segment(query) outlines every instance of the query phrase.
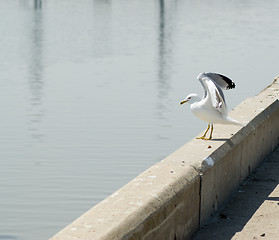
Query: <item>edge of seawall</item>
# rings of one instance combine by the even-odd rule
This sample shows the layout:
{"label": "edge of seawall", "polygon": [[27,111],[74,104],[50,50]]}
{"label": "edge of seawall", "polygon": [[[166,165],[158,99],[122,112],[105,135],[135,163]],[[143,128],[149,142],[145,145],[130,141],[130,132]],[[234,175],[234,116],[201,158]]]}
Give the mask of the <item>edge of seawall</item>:
{"label": "edge of seawall", "polygon": [[255,97],[247,99],[237,106],[229,115],[238,120],[248,124],[244,127],[225,125],[218,125],[215,129],[214,139],[210,141],[204,141],[193,139],[173,153],[155,165],[146,170],[126,185],[89,210],[53,237],[52,240],[83,239],[165,239],[189,239],[192,234],[198,230],[199,226],[205,223],[208,219],[228,198],[231,193],[235,191],[239,185],[255,168],[279,143],[279,81],[277,77],[272,84],[262,91]]}

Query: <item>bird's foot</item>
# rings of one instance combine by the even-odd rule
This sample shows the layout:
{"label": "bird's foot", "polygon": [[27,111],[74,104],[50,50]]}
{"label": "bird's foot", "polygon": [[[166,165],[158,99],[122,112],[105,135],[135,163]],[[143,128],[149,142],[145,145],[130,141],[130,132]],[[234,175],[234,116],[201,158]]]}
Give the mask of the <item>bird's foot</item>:
{"label": "bird's foot", "polygon": [[200,139],[204,140],[206,138],[203,136],[199,137],[196,137],[196,139]]}
{"label": "bird's foot", "polygon": [[205,136],[200,136],[202,137],[196,137],[196,139],[209,140],[213,139],[211,138],[213,137],[205,138]]}
{"label": "bird's foot", "polygon": [[202,140],[211,140],[213,138],[211,137],[207,138],[202,138]]}

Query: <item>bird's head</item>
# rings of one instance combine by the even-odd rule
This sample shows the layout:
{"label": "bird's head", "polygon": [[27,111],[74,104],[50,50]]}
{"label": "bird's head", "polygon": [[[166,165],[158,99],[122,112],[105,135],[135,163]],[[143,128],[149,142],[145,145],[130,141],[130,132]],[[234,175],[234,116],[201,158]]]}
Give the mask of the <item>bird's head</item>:
{"label": "bird's head", "polygon": [[200,101],[200,99],[197,94],[189,94],[184,100],[180,102],[181,105],[188,102],[189,103],[191,104],[195,102]]}

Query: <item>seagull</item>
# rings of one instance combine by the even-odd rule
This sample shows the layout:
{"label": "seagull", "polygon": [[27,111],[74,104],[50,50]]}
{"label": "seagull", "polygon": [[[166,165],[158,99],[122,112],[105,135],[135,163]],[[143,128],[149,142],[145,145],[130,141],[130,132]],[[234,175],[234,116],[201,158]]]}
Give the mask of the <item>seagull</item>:
{"label": "seagull", "polygon": [[[233,119],[228,116],[227,108],[224,95],[222,90],[235,89],[235,83],[229,78],[223,75],[218,73],[208,72],[204,72],[199,74],[197,78],[200,82],[204,90],[204,96],[202,100],[198,95],[193,93],[188,95],[184,100],[180,102],[181,105],[185,103],[190,103],[190,108],[193,114],[202,120],[208,122],[208,126],[205,132],[201,137],[197,137],[197,139],[208,140],[212,139],[213,128],[213,124],[228,124],[239,125],[243,126],[243,124]],[[210,136],[206,139],[206,135],[210,128],[211,126]]]}

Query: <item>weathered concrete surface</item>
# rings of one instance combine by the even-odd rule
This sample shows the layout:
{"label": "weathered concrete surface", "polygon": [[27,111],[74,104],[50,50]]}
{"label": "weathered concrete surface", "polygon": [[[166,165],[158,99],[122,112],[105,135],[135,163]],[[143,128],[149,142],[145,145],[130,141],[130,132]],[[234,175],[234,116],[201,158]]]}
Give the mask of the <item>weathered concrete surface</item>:
{"label": "weathered concrete surface", "polygon": [[[207,168],[203,165],[192,165],[202,173],[201,188],[201,202],[200,223],[203,224],[211,216],[213,212],[217,210],[219,205],[223,203],[228,198],[230,194],[236,190],[239,185],[247,176],[250,172],[254,170],[261,160],[275,148],[279,141],[279,102],[275,101],[259,114],[254,117],[245,128],[242,129],[228,140],[217,150],[207,157],[214,165]],[[261,103],[262,94],[252,99],[253,104]],[[247,108],[237,109],[236,112],[244,114],[243,110],[247,111]],[[249,104],[252,108],[250,109],[256,109],[255,106],[260,106]],[[222,125],[223,131],[227,129]],[[253,112],[249,112],[249,116],[253,114]]]}
{"label": "weathered concrete surface", "polygon": [[212,141],[205,141],[194,139],[189,142],[160,162],[144,172],[125,186],[91,209],[52,238],[51,240],[84,239],[188,239],[197,230],[200,225],[204,224],[214,211],[226,201],[228,197],[265,156],[272,151],[279,141],[279,103],[277,99],[279,94],[278,82],[276,80],[272,85],[253,98],[246,100],[230,112],[231,116],[240,121],[246,122],[247,126],[243,127],[226,125],[216,125]]}
{"label": "weathered concrete surface", "polygon": [[57,235],[52,239],[61,239],[65,240],[70,239],[135,239],[161,239],[161,235],[165,236],[169,239],[181,239],[185,236],[192,234],[197,230],[199,219],[199,201],[200,179],[198,173],[192,168],[183,163],[173,159],[171,162],[167,161],[163,161],[147,170],[121,189],[110,196],[83,215]]}
{"label": "weathered concrete surface", "polygon": [[192,240],[206,240],[210,239],[219,240],[227,240],[231,239],[238,240],[258,240],[263,239],[274,240],[278,240],[279,236],[279,144],[276,149],[260,166],[256,168],[255,172],[244,181],[238,189],[238,192],[227,205],[212,218],[210,223],[204,227],[193,236]]}

